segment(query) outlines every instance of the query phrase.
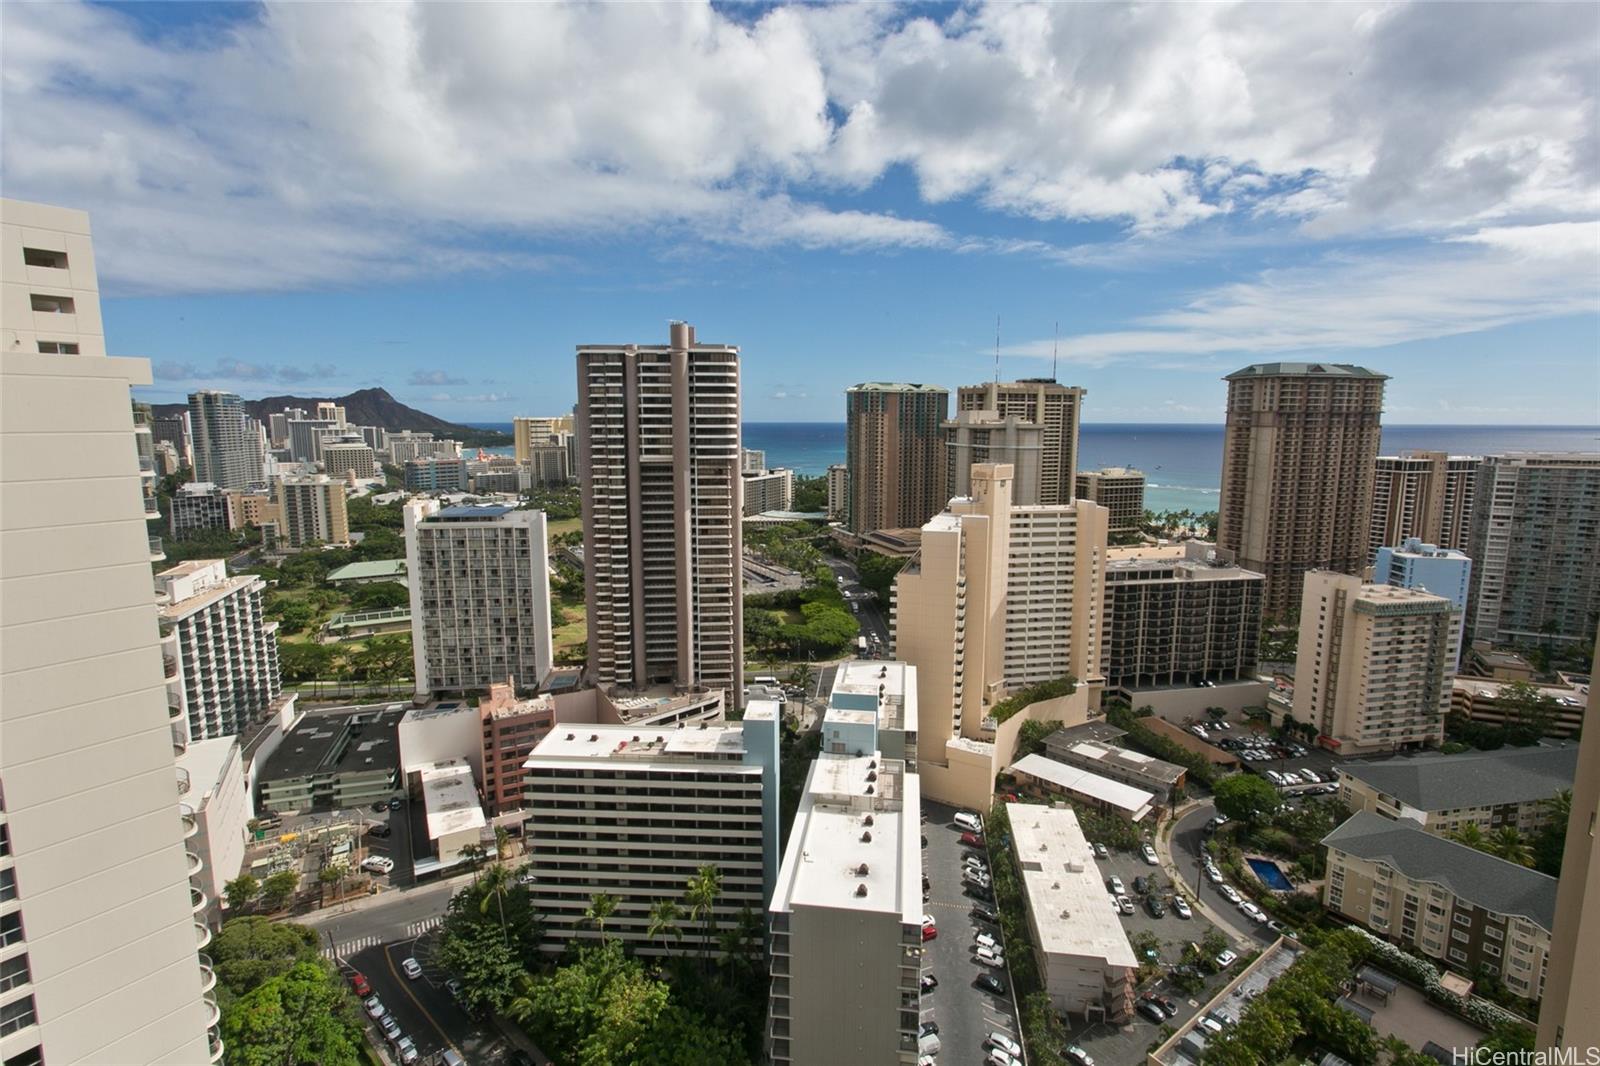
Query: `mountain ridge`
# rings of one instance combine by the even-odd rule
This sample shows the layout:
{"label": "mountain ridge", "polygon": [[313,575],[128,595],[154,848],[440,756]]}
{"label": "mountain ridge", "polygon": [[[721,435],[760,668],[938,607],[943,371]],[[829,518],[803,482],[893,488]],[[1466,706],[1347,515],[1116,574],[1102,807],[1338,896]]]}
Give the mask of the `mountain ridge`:
{"label": "mountain ridge", "polygon": [[[417,432],[432,432],[436,437],[456,439],[473,446],[495,446],[512,443],[512,437],[504,432],[484,429],[447,421],[398,401],[382,387],[370,387],[339,397],[278,395],[243,401],[247,413],[265,423],[268,414],[277,413],[292,407],[314,412],[318,403],[329,402],[345,407],[347,421],[354,425],[377,426],[390,431],[409,430]],[[156,417],[166,417],[188,411],[187,403],[153,404],[152,409]]]}

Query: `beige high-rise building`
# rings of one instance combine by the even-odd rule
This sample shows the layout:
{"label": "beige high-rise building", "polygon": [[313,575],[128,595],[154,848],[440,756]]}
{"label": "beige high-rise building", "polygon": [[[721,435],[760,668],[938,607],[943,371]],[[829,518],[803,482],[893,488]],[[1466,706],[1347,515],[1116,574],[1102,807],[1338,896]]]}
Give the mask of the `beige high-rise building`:
{"label": "beige high-rise building", "polygon": [[350,543],[346,498],[343,483],[326,475],[283,477],[278,482],[278,509],[280,520],[280,535],[289,547],[302,547],[313,544],[346,545]]}
{"label": "beige high-rise building", "polygon": [[1326,745],[1344,756],[1434,746],[1442,742],[1457,652],[1456,611],[1448,599],[1420,590],[1364,583],[1356,576],[1316,570],[1304,576],[1293,708],[1296,720],[1316,724]]}
{"label": "beige high-rise building", "polygon": [[681,690],[704,686],[739,692],[742,688],[742,557],[739,352],[736,346],[698,343],[691,324],[673,323],[667,345],[581,345],[577,350],[578,402],[577,410],[590,674],[599,685],[627,690],[667,684]]}
{"label": "beige high-rise building", "polygon": [[1411,537],[1450,550],[1465,551],[1468,545],[1475,477],[1481,459],[1431,451],[1411,451],[1398,456],[1380,456],[1376,459],[1367,562],[1372,563],[1379,548],[1398,545]]}
{"label": "beige high-rise building", "polygon": [[992,411],[1002,418],[1013,417],[1041,427],[1043,434],[1040,464],[1039,504],[1069,503],[1075,496],[1078,442],[1082,400],[1087,391],[1080,387],[1062,385],[1052,379],[1026,378],[1011,382],[994,382],[958,388],[957,411]]}
{"label": "beige high-rise building", "polygon": [[794,496],[793,471],[785,467],[742,476],[743,515],[752,516],[771,511],[787,511],[792,509]]}
{"label": "beige high-rise building", "polygon": [[1010,762],[1018,722],[996,727],[989,710],[1012,691],[1070,675],[1079,681],[1077,697],[1094,703],[1102,682],[1102,611],[1107,538],[1106,509],[1088,502],[1020,507],[1011,505],[1011,467],[981,463],[971,469],[972,496],[951,499],[949,509],[923,525],[920,548],[897,577],[891,619],[895,656],[916,667],[919,708],[919,769],[925,794],[942,801],[986,804],[995,772]]}
{"label": "beige high-rise building", "polygon": [[204,865],[183,843],[195,827],[180,816],[179,792],[188,785],[173,763],[180,741],[169,719],[151,581],[152,561],[128,388],[152,383],[146,359],[106,358],[88,216],[83,212],[8,200],[0,201],[0,544],[0,1060],[9,1063],[202,1063],[222,1058],[212,971],[196,953],[212,935],[199,921],[189,874]]}
{"label": "beige high-rise building", "polygon": [[830,519],[842,518],[846,513],[848,505],[848,484],[847,467],[843,464],[829,465],[826,474],[827,500],[827,514]]}
{"label": "beige high-rise building", "polygon": [[[1548,958],[1536,1048],[1600,1048],[1600,1013],[1593,1008],[1600,1002],[1600,968],[1593,964],[1600,955],[1600,848],[1596,848],[1596,835],[1600,828],[1600,730],[1586,730],[1579,751],[1577,773],[1571,792],[1571,805],[1556,901],[1551,947]],[[1600,696],[1592,685],[1587,698],[1590,716],[1600,712]],[[1600,661],[1600,634],[1595,645],[1596,661]]]}
{"label": "beige high-rise building", "polygon": [[1076,478],[1077,496],[1102,505],[1110,512],[1109,523],[1111,533],[1134,533],[1139,531],[1143,524],[1144,515],[1145,473],[1135,469],[1117,467],[1077,473]]}
{"label": "beige high-rise building", "polygon": [[514,456],[518,463],[531,462],[532,450],[537,446],[551,444],[553,438],[574,432],[574,415],[568,414],[558,416],[536,417],[523,416],[513,418],[514,442]]}
{"label": "beige high-rise building", "polygon": [[347,425],[346,408],[331,401],[319,401],[316,408],[315,417],[320,420],[328,420],[334,422],[336,426],[342,429]]}
{"label": "beige high-rise building", "polygon": [[363,441],[346,441],[334,443],[325,442],[322,449],[324,468],[328,475],[343,482],[350,473],[360,479],[371,479],[379,476],[378,464],[373,449]]}
{"label": "beige high-rise building", "polygon": [[965,496],[971,492],[970,470],[974,463],[1008,464],[1014,469],[1014,503],[1026,505],[1041,504],[1041,485],[1044,442],[1044,427],[1014,415],[1002,416],[991,410],[961,410],[951,420],[943,423],[946,467],[946,491],[948,496]]}
{"label": "beige high-rise building", "polygon": [[1249,366],[1226,377],[1229,384],[1219,511],[1218,547],[1233,552],[1241,566],[1266,576],[1264,613],[1269,618],[1285,621],[1299,604],[1303,575],[1314,568],[1356,574],[1366,565],[1375,464],[1380,440],[1380,421],[1385,375],[1345,363],[1271,363]]}
{"label": "beige high-rise building", "polygon": [[868,382],[846,389],[848,493],[845,524],[850,531],[861,535],[879,529],[917,528],[942,509],[947,499],[942,426],[947,416],[949,393],[944,387],[919,384]]}

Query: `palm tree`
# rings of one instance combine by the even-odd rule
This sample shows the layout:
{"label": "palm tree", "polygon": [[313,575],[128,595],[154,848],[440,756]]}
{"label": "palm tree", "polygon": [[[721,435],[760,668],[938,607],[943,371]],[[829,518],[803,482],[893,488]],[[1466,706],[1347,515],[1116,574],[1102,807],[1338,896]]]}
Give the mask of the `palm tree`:
{"label": "palm tree", "polygon": [[681,940],[682,931],[677,924],[682,915],[681,909],[674,900],[664,898],[656,901],[650,909],[647,937],[653,939],[660,936],[664,955],[668,950],[666,937],[670,936],[676,940]]}
{"label": "palm tree", "polygon": [[1467,823],[1446,834],[1449,838],[1458,843],[1480,850],[1489,851],[1489,842],[1487,837],[1476,823]]}
{"label": "palm tree", "polygon": [[1391,1064],[1404,1061],[1410,1054],[1411,1049],[1404,1039],[1392,1034],[1380,1039],[1379,1044],[1380,1048],[1387,1053]]}
{"label": "palm tree", "polygon": [[477,882],[477,871],[487,856],[487,850],[479,844],[464,845],[460,850],[460,857],[468,862],[474,874],[474,882]]}
{"label": "palm tree", "polygon": [[495,844],[497,861],[503,859],[511,837],[509,831],[502,825],[494,825]]}
{"label": "palm tree", "polygon": [[617,898],[607,893],[601,892],[592,895],[590,906],[585,910],[584,920],[598,929],[602,943],[606,943],[605,924],[607,919],[614,913],[617,903]]}
{"label": "palm tree", "polygon": [[721,890],[721,873],[715,865],[705,864],[688,880],[685,895],[691,919],[703,923],[702,960],[706,957],[711,942],[713,923],[713,908]]}
{"label": "palm tree", "polygon": [[1508,861],[1524,866],[1530,866],[1534,863],[1532,849],[1516,828],[1506,825],[1492,834],[1486,850]]}
{"label": "palm tree", "polygon": [[504,897],[512,883],[512,873],[502,864],[496,864],[490,867],[479,882],[484,892],[484,896],[480,902],[480,913],[488,915],[491,899],[497,903],[500,923],[504,941],[509,948],[509,937],[504,914]]}

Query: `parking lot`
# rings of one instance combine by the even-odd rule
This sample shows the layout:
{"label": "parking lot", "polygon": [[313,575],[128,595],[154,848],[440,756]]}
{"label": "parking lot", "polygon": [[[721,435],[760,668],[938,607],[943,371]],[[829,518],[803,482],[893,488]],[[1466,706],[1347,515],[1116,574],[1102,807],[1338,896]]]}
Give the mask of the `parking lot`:
{"label": "parking lot", "polygon": [[[1253,731],[1254,722],[1228,722],[1229,729],[1216,728],[1208,722],[1204,723],[1207,731],[1206,741],[1239,758],[1243,767],[1263,777],[1269,770],[1279,774],[1309,770],[1318,776],[1319,782],[1307,782],[1282,789],[1291,794],[1306,791],[1318,791],[1334,781],[1333,768],[1341,761],[1329,751],[1300,743],[1293,749],[1274,742],[1268,734]],[[1269,756],[1264,759],[1246,758],[1246,748],[1250,747]]]}
{"label": "parking lot", "polygon": [[[960,844],[961,831],[953,824],[954,808],[925,801],[923,832],[929,843],[923,851],[923,868],[931,883],[931,895],[923,910],[935,919],[938,936],[924,943],[922,973],[936,977],[939,986],[921,996],[922,1019],[938,1024],[941,1049],[936,1059],[941,1063],[981,1062],[985,1055],[984,1041],[990,1032],[998,1031],[1021,1043],[1009,971],[992,969],[975,960],[975,936],[981,931],[1000,939],[999,927],[976,919],[971,910],[981,902],[964,893],[961,870],[967,849]],[[975,980],[985,972],[1000,977],[1006,986],[1006,996],[997,996],[976,987]]]}

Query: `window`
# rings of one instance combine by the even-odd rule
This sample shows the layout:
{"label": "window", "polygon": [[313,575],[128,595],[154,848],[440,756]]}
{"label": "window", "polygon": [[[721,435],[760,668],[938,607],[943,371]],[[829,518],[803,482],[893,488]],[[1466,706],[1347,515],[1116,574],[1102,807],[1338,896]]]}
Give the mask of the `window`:
{"label": "window", "polygon": [[44,1060],[41,1046],[35,1046],[5,1060],[4,1066],[44,1066]]}
{"label": "window", "polygon": [[46,295],[40,294],[30,294],[31,307],[34,312],[69,314],[75,313],[75,304],[72,297]]}
{"label": "window", "polygon": [[79,344],[75,342],[60,342],[39,340],[38,349],[41,354],[80,354]]}
{"label": "window", "polygon": [[1483,944],[1482,951],[1486,956],[1499,958],[1502,954],[1500,946],[1493,944]]}
{"label": "window", "polygon": [[5,856],[11,853],[10,849],[8,825],[4,823],[0,823],[0,856]]}
{"label": "window", "polygon": [[16,899],[17,894],[14,869],[8,867],[0,870],[0,902],[5,902]]}
{"label": "window", "polygon": [[33,999],[30,995],[0,1007],[0,1037],[6,1036],[36,1022]]}
{"label": "window", "polygon": [[1449,957],[1455,961],[1464,963],[1467,959],[1466,953],[1457,948],[1452,947],[1449,951]]}
{"label": "window", "polygon": [[31,248],[24,247],[23,252],[25,264],[31,266],[65,269],[68,265],[68,257],[66,252]]}
{"label": "window", "polygon": [[1458,925],[1463,926],[1471,926],[1471,919],[1469,915],[1461,912],[1456,912],[1453,916],[1453,922]]}
{"label": "window", "polygon": [[31,981],[27,955],[22,954],[0,963],[0,994],[7,992],[19,985]]}
{"label": "window", "polygon": [[22,925],[20,913],[11,913],[4,915],[0,915],[0,948],[7,947],[22,940]]}

